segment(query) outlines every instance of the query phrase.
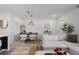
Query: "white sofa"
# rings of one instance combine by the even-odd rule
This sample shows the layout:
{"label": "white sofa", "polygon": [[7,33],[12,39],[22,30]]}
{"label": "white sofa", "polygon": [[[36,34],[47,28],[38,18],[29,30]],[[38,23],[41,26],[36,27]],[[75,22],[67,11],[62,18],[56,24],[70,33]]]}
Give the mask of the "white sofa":
{"label": "white sofa", "polygon": [[61,42],[69,47],[79,47],[79,43],[74,43],[66,41],[63,41]]}
{"label": "white sofa", "polygon": [[43,41],[42,42],[44,50],[51,50],[57,47],[66,48],[67,48],[69,47],[61,42],[63,41],[60,41],[57,35],[43,35]]}
{"label": "white sofa", "polygon": [[[74,53],[75,51],[75,55],[76,54],[79,54],[78,47],[79,49],[79,43],[73,43],[62,40],[59,39],[61,38],[57,35],[43,35],[43,41],[42,42],[44,50],[51,50],[57,47],[64,48],[69,48],[69,52],[73,51],[72,52],[73,55]],[[76,47],[78,48],[75,48]],[[77,52],[78,53],[76,53],[76,52]]]}
{"label": "white sofa", "polygon": [[68,48],[68,46],[64,44],[60,41],[44,41],[43,44],[44,50],[53,50],[55,48],[60,47],[64,49],[64,48]]}

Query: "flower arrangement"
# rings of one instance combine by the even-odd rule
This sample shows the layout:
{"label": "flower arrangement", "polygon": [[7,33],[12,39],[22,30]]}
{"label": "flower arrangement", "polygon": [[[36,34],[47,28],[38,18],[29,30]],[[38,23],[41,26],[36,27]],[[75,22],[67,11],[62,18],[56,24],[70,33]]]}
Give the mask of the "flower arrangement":
{"label": "flower arrangement", "polygon": [[53,50],[56,52],[56,55],[66,55],[68,53],[66,51],[62,51],[62,49],[61,48],[57,48]]}

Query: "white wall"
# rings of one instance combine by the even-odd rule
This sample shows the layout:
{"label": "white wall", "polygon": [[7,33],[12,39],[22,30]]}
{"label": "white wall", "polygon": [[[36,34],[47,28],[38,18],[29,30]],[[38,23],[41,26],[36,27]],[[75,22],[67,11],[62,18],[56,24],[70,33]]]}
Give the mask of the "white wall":
{"label": "white wall", "polygon": [[[9,24],[10,21],[10,14],[8,13],[0,13],[0,20],[3,19],[8,21]],[[6,34],[10,31],[8,31],[10,27],[8,24],[8,27],[5,29],[0,29],[0,36],[2,35],[6,36],[4,35],[8,35]]]}
{"label": "white wall", "polygon": [[[79,39],[79,8],[76,8],[71,11],[67,13],[59,19],[64,21],[60,21],[59,25],[60,24],[62,23],[60,22],[65,22],[71,24],[75,27],[75,32],[73,33],[78,34],[78,41]],[[61,32],[61,31],[60,30],[60,32]]]}
{"label": "white wall", "polygon": [[[8,36],[8,43],[10,40],[10,31],[9,33],[10,25],[10,13],[6,12],[7,13],[0,13],[0,19],[3,19],[8,21],[8,27],[5,29],[0,29],[0,37],[4,36]],[[9,45],[8,44],[8,46],[9,46]]]}
{"label": "white wall", "polygon": [[4,19],[8,21],[8,27],[5,29],[0,29],[0,36],[8,36],[8,44],[9,48],[7,49],[10,49],[10,44],[16,40],[17,39],[19,39],[20,28],[20,24],[21,22],[19,18],[17,17],[16,17],[10,13],[8,12],[3,12],[5,13],[0,13],[0,19]]}
{"label": "white wall", "polygon": [[[44,29],[44,25],[46,22],[50,24],[51,25],[51,29],[53,34],[57,34],[61,35],[65,34],[61,29],[62,23],[66,22],[74,26],[75,28],[75,32],[72,33],[77,34],[78,34],[78,41],[79,39],[79,8],[75,8],[69,12],[65,14],[59,19],[56,20],[50,19],[51,20],[47,19],[49,20],[43,19],[39,20],[41,19],[35,19],[37,20],[33,19],[36,21],[34,21],[36,26],[34,27],[32,27],[30,28],[27,23],[26,30],[28,32],[34,32],[43,33]],[[28,21],[25,22],[28,23]]]}
{"label": "white wall", "polygon": [[20,27],[19,20],[21,20],[13,15],[11,15],[11,22],[10,27],[11,25],[10,29],[10,33],[12,34],[9,34],[13,37],[11,37],[12,39],[11,40],[13,41],[19,39],[18,36],[19,38],[20,29],[19,31]]}
{"label": "white wall", "polygon": [[28,24],[28,22],[31,20],[27,20],[26,23],[26,32],[32,32],[43,33],[45,29],[45,25],[47,22],[50,26],[50,29],[49,30],[53,33],[51,34],[56,34],[56,29],[57,31],[56,27],[57,27],[56,23],[57,25],[56,20],[50,19],[45,20],[47,19],[40,19],[42,20],[38,19],[33,19],[34,25],[35,26],[30,27]]}

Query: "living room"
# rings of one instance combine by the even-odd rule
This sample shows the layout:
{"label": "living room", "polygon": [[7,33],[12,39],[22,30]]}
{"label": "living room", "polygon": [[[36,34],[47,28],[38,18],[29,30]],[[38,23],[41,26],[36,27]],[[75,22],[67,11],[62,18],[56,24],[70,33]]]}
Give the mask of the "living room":
{"label": "living room", "polygon": [[79,17],[78,14],[79,16],[79,5],[75,4],[9,4],[11,5],[7,4],[1,4],[0,7],[0,29],[1,27],[0,32],[0,44],[1,48],[0,55],[46,55],[44,54],[49,55],[57,55],[55,54],[63,55],[63,53],[67,55],[77,55],[79,54],[78,50],[79,52],[79,28],[78,24],[79,25],[78,21]]}

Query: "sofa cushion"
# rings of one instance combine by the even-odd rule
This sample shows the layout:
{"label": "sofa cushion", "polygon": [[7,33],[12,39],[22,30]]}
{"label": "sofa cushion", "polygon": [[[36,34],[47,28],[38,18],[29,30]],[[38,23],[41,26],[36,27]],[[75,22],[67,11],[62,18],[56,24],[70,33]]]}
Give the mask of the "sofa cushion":
{"label": "sofa cushion", "polygon": [[64,41],[66,39],[67,35],[65,34],[59,34],[58,36],[60,41]]}
{"label": "sofa cushion", "polygon": [[49,40],[47,41],[54,40],[59,40],[58,35],[43,35],[43,40]]}
{"label": "sofa cushion", "polygon": [[58,47],[63,48],[68,48],[68,46],[60,41],[43,41],[43,47],[46,48],[54,48]]}
{"label": "sofa cushion", "polygon": [[66,41],[61,41],[62,43],[67,45],[69,47],[79,47],[79,43],[74,43]]}

